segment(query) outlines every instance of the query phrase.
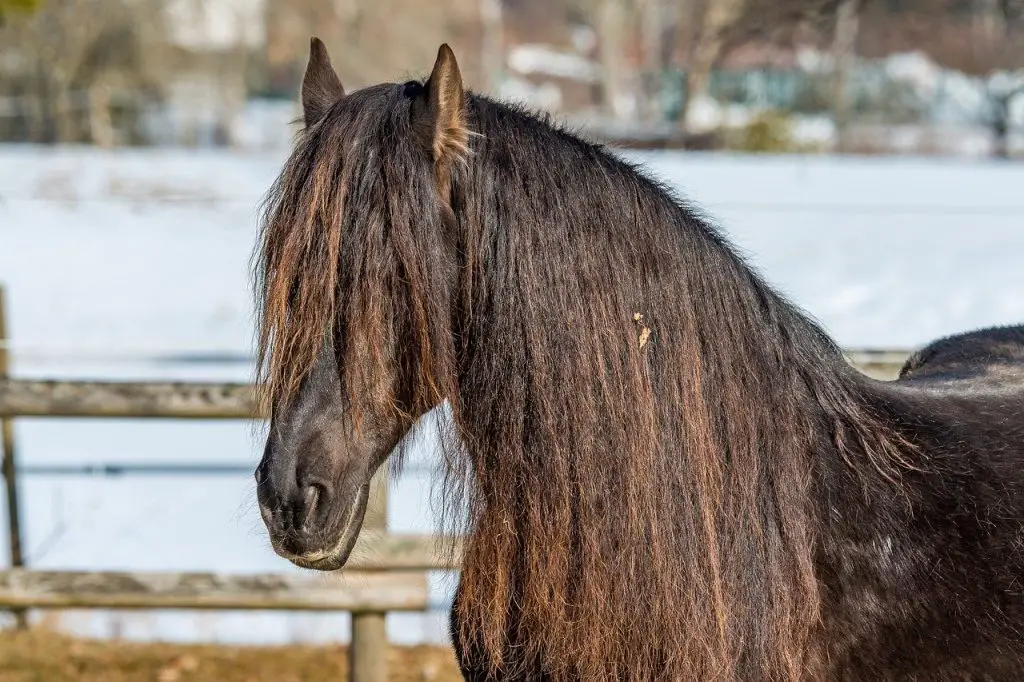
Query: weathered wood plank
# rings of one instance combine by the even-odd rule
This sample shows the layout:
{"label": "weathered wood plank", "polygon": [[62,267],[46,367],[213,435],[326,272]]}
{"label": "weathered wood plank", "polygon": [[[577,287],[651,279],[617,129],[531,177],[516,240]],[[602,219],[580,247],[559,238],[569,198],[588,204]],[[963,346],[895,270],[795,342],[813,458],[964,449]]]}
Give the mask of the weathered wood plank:
{"label": "weathered wood plank", "polygon": [[121,418],[242,419],[264,418],[263,414],[258,410],[252,386],[247,384],[229,383],[132,382],[0,380],[0,416]]}
{"label": "weathered wood plank", "polygon": [[428,607],[427,577],[421,572],[371,572],[347,571],[332,575],[311,577],[301,574],[224,575],[207,573],[62,572],[14,569],[0,572],[0,606],[34,608],[197,609],[285,610],[374,612],[397,611],[421,611]]}
{"label": "weathered wood plank", "polygon": [[[386,613],[365,611],[360,613],[353,613],[351,624],[351,643],[349,649],[349,682],[388,682],[387,652],[388,648],[388,639],[386,625]],[[370,496],[363,522],[363,531],[387,533],[388,520],[388,480],[386,462],[372,478]]]}
{"label": "weathered wood plank", "polygon": [[850,350],[845,353],[849,362],[860,371],[876,379],[883,380],[892,380],[896,379],[900,370],[910,355],[909,351],[899,350]]}
{"label": "weathered wood plank", "polygon": [[[257,406],[252,386],[238,383],[112,382],[76,381],[48,381],[0,379],[0,417],[176,418],[181,419],[258,419],[266,417]],[[908,355],[907,351],[871,350],[853,350],[846,353],[853,365],[873,377],[883,379],[893,379]]]}
{"label": "weathered wood plank", "polygon": [[[13,422],[10,418],[0,418],[0,459],[0,467],[4,481],[9,543],[9,565],[14,568],[23,567],[24,563],[17,481],[17,469]],[[6,326],[6,296],[4,288],[0,285],[0,379],[7,379],[9,371],[9,359],[6,344],[8,336]],[[23,610],[14,610],[13,613],[17,627],[23,629],[27,626],[27,613]]]}

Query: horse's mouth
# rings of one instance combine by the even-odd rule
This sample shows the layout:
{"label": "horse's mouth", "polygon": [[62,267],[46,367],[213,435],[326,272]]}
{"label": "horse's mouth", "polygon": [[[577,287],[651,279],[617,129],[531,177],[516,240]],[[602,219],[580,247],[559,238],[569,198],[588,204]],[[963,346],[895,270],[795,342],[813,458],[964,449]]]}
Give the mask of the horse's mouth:
{"label": "horse's mouth", "polygon": [[337,541],[326,549],[297,554],[284,549],[276,537],[271,540],[274,551],[280,556],[301,568],[327,572],[342,569],[347,562],[361,530],[369,495],[370,485],[368,481],[358,489],[355,501],[350,508],[342,531]]}

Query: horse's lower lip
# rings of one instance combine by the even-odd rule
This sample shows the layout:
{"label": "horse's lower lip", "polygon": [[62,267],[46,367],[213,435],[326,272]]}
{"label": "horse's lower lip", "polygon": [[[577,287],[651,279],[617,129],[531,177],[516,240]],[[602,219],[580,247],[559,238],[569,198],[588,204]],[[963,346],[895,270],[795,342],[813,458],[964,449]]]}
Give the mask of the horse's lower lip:
{"label": "horse's lower lip", "polygon": [[276,540],[271,542],[276,553],[300,568],[327,572],[341,569],[346,563],[358,537],[365,513],[369,492],[369,482],[359,488],[355,501],[349,511],[349,516],[339,539],[328,549],[304,553],[300,555],[288,551],[282,548]]}
{"label": "horse's lower lip", "polygon": [[280,553],[283,557],[288,559],[291,563],[300,568],[325,572],[329,572],[336,571],[344,567],[347,560],[347,553],[335,556],[330,556],[319,559],[308,559],[301,556]]}

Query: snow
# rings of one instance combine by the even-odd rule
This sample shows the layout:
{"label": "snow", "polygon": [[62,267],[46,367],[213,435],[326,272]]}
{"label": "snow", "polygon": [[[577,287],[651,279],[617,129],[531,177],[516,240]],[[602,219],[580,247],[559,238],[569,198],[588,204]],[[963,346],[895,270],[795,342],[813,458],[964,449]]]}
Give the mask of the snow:
{"label": "snow", "polygon": [[678,157],[655,155],[652,165],[662,175],[672,179],[712,214],[771,282],[814,316],[845,346],[914,347],[940,336],[973,327],[1024,321],[1024,198],[1015,187],[1024,177],[1024,168],[1008,164],[901,159],[843,160],[792,157],[742,160],[728,157]]}
{"label": "snow", "polygon": [[[252,345],[252,309],[248,278],[259,203],[283,161],[283,153],[200,152],[179,150],[115,151],[0,147],[0,281],[6,285],[15,374],[20,376],[226,380],[247,380],[251,369],[244,363],[159,364],[138,357],[155,351],[212,350],[245,355]],[[909,347],[967,328],[1024,321],[1024,198],[1024,166],[959,160],[852,159],[647,153],[629,154],[713,216],[764,277],[822,322],[844,346]],[[259,571],[296,571],[270,551],[255,505],[250,475],[169,476],[81,477],[26,475],[21,481],[30,564],[39,568]],[[224,462],[254,467],[260,452],[261,430],[251,423],[215,423],[26,419],[15,422],[20,461],[27,465],[120,462]],[[246,642],[331,641],[348,637],[346,615],[156,613],[127,615],[84,611],[65,618],[64,625],[78,632],[144,638]],[[428,532],[436,527],[429,503],[429,473],[415,466],[392,486],[390,524],[398,532]],[[390,616],[389,629],[397,642],[443,639],[445,616],[440,612]],[[452,585],[435,575],[432,599],[442,606]],[[413,455],[418,464],[432,461],[429,432]]]}

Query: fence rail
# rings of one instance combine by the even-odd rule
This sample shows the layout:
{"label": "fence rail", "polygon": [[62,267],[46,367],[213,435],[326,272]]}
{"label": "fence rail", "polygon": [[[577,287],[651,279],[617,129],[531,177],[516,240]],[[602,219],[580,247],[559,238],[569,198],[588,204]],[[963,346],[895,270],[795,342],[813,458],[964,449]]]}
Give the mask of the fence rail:
{"label": "fence rail", "polygon": [[[0,418],[19,417],[138,418],[207,419],[258,419],[266,416],[257,404],[252,385],[239,383],[126,382],[21,380],[0,377]],[[881,379],[893,379],[909,354],[905,351],[881,350],[854,350],[847,353],[852,364],[870,376]]]}
{"label": "fence rail", "polygon": [[422,571],[361,571],[347,570],[334,579],[319,579],[289,574],[225,575],[210,573],[146,572],[62,572],[14,569],[0,572],[0,607],[61,609],[82,608],[139,609],[215,609],[379,612],[396,611],[423,611],[429,606],[426,576]]}
{"label": "fence rail", "polygon": [[257,419],[266,417],[259,408],[251,385],[235,383],[118,382],[78,381],[49,381],[0,379],[0,416],[9,417],[167,418],[184,419]]}

